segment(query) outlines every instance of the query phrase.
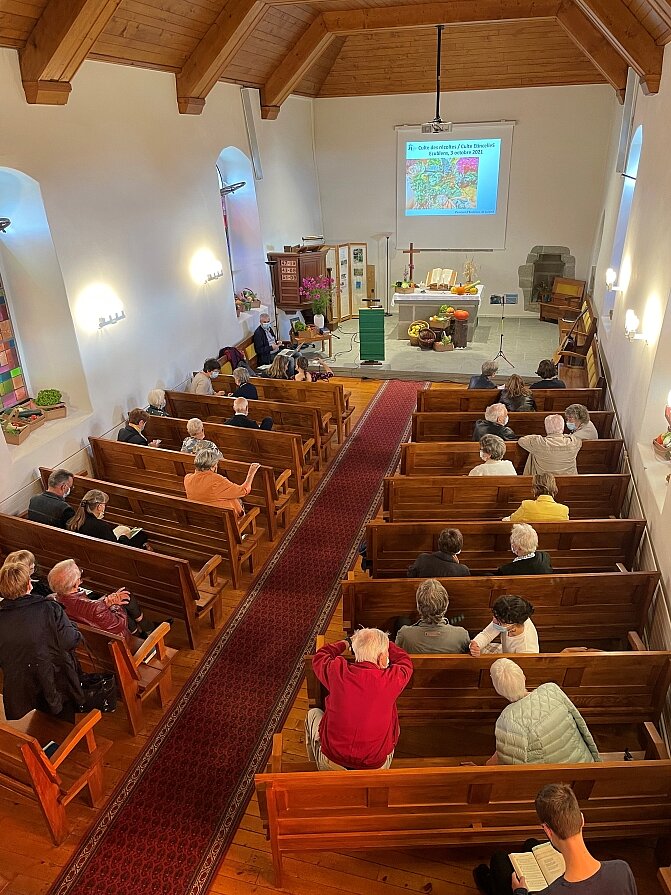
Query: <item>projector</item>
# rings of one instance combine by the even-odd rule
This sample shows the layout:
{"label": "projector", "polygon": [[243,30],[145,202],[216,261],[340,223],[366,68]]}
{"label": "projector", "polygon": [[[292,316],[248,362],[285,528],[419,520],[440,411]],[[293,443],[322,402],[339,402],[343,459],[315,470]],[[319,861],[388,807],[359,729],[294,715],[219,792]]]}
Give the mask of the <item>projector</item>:
{"label": "projector", "polygon": [[435,119],[432,121],[421,125],[421,132],[424,134],[440,133],[452,131],[452,122],[444,122],[439,119]]}

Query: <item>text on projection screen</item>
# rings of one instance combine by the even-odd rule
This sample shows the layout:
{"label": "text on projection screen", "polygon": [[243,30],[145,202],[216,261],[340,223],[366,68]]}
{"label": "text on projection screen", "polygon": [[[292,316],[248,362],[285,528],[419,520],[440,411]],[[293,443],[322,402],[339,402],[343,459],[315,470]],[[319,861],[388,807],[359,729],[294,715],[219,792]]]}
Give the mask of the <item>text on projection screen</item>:
{"label": "text on projection screen", "polygon": [[453,128],[452,132],[431,135],[421,134],[418,130],[403,129],[398,131],[397,228],[397,245],[401,247],[413,242],[416,248],[455,249],[505,249],[505,244],[512,135],[512,125]]}

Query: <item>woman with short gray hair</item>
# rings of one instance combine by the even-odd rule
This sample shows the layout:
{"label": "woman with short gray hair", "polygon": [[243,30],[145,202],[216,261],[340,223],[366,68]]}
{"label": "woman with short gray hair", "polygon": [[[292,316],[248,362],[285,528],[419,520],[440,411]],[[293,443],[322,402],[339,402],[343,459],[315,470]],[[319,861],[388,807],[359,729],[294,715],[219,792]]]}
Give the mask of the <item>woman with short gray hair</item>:
{"label": "woman with short gray hair", "polygon": [[552,574],[553,570],[548,552],[538,550],[538,535],[531,525],[523,523],[513,525],[510,540],[511,550],[516,557],[513,561],[498,568],[496,575],[523,575]]}
{"label": "woman with short gray hair", "polygon": [[181,448],[181,451],[186,453],[195,454],[202,450],[206,450],[213,451],[217,454],[219,459],[224,456],[219,450],[214,442],[204,438],[204,424],[199,418],[192,418],[187,421],[186,427],[188,435],[184,438]]}
{"label": "woman with short gray hair", "polygon": [[588,409],[584,405],[578,404],[573,404],[568,406],[564,412],[567,429],[576,437],[582,440],[598,440],[599,436],[597,429],[591,421]]}
{"label": "woman with short gray hair", "polygon": [[164,389],[153,389],[148,394],[148,407],[146,408],[146,412],[151,415],[163,417],[168,417],[169,413],[165,409],[167,401]]}
{"label": "woman with short gray hair", "polygon": [[416,602],[419,619],[415,624],[401,626],[395,640],[396,644],[410,653],[464,653],[468,651],[470,639],[469,634],[464,628],[451,625],[445,616],[449,603],[449,596],[443,585],[437,579],[427,579],[420,584],[416,593]]}
{"label": "woman with short gray hair", "polygon": [[187,498],[194,501],[233,510],[236,516],[244,515],[244,509],[241,499],[251,492],[254,476],[260,467],[258,463],[251,464],[245,481],[241,484],[234,483],[217,473],[217,466],[221,456],[218,450],[202,449],[196,455],[194,461],[195,472],[185,475],[184,484]]}
{"label": "woman with short gray hair", "polygon": [[503,658],[492,663],[490,672],[494,689],[510,703],[502,712],[496,723],[496,754],[486,763],[491,764],[565,764],[599,762],[600,758],[595,741],[579,711],[557,684],[550,682],[542,684],[530,693],[527,689],[524,671],[511,659]]}
{"label": "woman with short gray hair", "polygon": [[250,371],[245,366],[239,366],[233,372],[233,377],[236,384],[236,388],[229,396],[236,398],[243,397],[249,400],[258,400],[258,392],[256,386],[251,383],[250,378]]}
{"label": "woman with short gray hair", "polygon": [[506,442],[497,435],[485,434],[480,439],[480,457],[484,462],[470,470],[469,476],[503,476],[518,475],[512,461],[503,459],[506,452]]}

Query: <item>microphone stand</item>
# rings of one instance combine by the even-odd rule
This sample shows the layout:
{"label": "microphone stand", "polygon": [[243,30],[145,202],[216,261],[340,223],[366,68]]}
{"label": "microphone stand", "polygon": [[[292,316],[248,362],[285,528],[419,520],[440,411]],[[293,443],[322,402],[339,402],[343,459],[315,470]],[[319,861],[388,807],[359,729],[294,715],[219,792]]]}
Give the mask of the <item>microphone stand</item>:
{"label": "microphone stand", "polygon": [[502,301],[501,323],[500,344],[499,351],[493,359],[495,361],[501,359],[505,361],[513,370],[515,367],[506,356],[503,350],[505,313],[505,306],[506,302],[504,293],[501,297]]}

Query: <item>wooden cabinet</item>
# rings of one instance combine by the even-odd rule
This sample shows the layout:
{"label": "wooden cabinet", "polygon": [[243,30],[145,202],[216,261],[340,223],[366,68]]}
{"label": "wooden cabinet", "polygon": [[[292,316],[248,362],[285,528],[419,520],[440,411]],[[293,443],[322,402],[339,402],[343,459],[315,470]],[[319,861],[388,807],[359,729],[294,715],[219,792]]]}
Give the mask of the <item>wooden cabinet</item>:
{"label": "wooden cabinet", "polygon": [[311,302],[302,300],[299,289],[302,280],[307,277],[327,276],[326,251],[311,251],[302,253],[268,253],[268,261],[278,262],[271,265],[271,275],[277,307],[287,311],[303,310],[311,308]]}

